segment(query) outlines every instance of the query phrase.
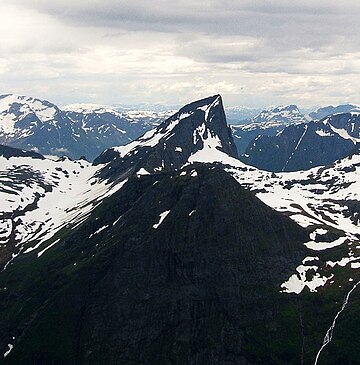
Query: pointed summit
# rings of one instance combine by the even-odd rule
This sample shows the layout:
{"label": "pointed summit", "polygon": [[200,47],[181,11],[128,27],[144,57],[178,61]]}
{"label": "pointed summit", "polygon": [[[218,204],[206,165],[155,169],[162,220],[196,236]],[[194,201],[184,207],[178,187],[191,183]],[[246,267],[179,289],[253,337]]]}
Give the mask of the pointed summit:
{"label": "pointed summit", "polygon": [[112,162],[104,168],[107,172],[106,178],[111,171],[111,176],[118,175],[129,169],[133,172],[142,169],[150,173],[167,169],[174,169],[182,167],[191,157],[200,151],[209,157],[207,162],[211,162],[211,155],[221,153],[237,158],[237,151],[230,129],[227,125],[221,95],[215,95],[210,97],[193,102],[185,106],[157,127],[125,146],[117,147],[107,150],[94,161],[95,164]]}

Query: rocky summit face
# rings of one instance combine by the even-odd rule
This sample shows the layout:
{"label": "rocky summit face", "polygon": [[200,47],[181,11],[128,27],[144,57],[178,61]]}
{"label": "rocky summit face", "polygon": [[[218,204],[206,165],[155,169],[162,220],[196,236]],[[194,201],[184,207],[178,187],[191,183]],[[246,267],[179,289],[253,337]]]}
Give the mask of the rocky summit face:
{"label": "rocky summit face", "polygon": [[274,136],[288,126],[307,122],[306,118],[300,111],[296,105],[288,105],[284,106],[279,106],[264,110],[253,118],[248,123],[241,125],[235,125],[231,126],[234,138],[239,154],[243,153],[252,140],[260,135],[263,136]]}
{"label": "rocky summit face", "polygon": [[116,177],[126,171],[148,173],[180,168],[189,161],[194,161],[200,155],[212,161],[214,157],[221,153],[234,158],[237,158],[237,150],[232,137],[230,129],[227,125],[221,97],[216,94],[215,96],[200,100],[185,106],[159,126],[148,132],[138,139],[125,146],[118,147],[107,150],[94,161],[94,165],[109,163],[102,171],[103,177]]}
{"label": "rocky summit face", "polygon": [[240,157],[243,162],[265,170],[277,172],[282,171],[290,171],[305,170],[315,166],[327,165],[352,153],[357,143],[360,143],[360,113],[352,112],[353,113],[337,114],[325,118],[321,121],[289,126],[274,136],[258,136],[251,142],[244,153]]}
{"label": "rocky summit face", "polygon": [[356,153],[329,166],[291,173],[275,173],[259,170],[236,159],[237,151],[226,123],[221,97],[216,95],[187,105],[157,127],[126,146],[111,149],[99,156],[94,164],[84,161],[40,159],[15,151],[0,159],[0,329],[0,347],[4,364],[254,364],[356,364],[359,358],[359,299],[360,278],[359,181],[360,155]]}

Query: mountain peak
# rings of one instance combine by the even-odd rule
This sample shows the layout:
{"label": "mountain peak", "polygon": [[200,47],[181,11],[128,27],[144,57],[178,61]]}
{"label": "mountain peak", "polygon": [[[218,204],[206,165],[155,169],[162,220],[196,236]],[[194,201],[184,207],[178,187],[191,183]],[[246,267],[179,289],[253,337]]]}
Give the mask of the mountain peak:
{"label": "mountain peak", "polygon": [[282,111],[299,112],[298,106],[294,104],[290,104],[288,105],[281,105],[273,109],[275,111],[281,112]]}
{"label": "mountain peak", "polygon": [[248,124],[247,128],[253,128],[254,125],[268,123],[278,123],[286,125],[293,124],[303,123],[307,121],[306,117],[302,114],[296,105],[289,105],[273,106],[269,108],[264,110],[252,119],[250,124]]}
{"label": "mountain peak", "polygon": [[106,151],[95,160],[95,164],[111,162],[111,171],[120,171],[131,168],[143,168],[150,172],[161,171],[165,169],[173,169],[180,168],[189,161],[191,157],[200,151],[209,156],[215,153],[225,154],[237,158],[237,150],[232,137],[231,131],[227,124],[221,96],[215,95],[186,105],[156,128],[146,133],[141,137],[125,146],[116,147]]}
{"label": "mountain peak", "polygon": [[[16,120],[22,120],[29,115],[34,116],[44,123],[54,119],[54,115],[59,111],[58,107],[54,104],[48,101],[26,96],[24,96],[13,94],[4,94],[0,96],[0,128],[6,129],[6,123],[8,128],[13,129],[16,127],[14,125]],[[3,122],[5,117],[6,117],[8,123]]]}

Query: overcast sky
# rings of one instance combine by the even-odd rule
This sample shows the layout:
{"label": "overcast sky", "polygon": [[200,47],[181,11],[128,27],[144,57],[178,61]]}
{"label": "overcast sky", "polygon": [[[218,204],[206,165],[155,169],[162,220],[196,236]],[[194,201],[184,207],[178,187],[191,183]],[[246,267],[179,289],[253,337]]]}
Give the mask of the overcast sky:
{"label": "overcast sky", "polygon": [[111,104],[118,103],[156,103],[180,104],[215,93],[222,93],[226,105],[262,106],[295,103],[303,107],[348,102],[360,103],[360,2],[356,0],[236,0],[191,1],[145,0],[0,0],[0,93],[16,93],[45,98],[59,104],[78,102]]}

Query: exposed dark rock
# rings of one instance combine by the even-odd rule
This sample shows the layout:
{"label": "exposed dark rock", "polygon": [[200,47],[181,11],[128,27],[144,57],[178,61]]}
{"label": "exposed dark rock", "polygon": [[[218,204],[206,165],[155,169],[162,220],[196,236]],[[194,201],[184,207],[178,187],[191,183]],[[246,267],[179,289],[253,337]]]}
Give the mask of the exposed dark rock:
{"label": "exposed dark rock", "polygon": [[304,124],[294,125],[286,127],[282,132],[275,136],[260,136],[254,139],[240,158],[244,162],[262,169],[275,172],[305,170],[312,167],[330,164],[353,153],[356,144],[355,139],[360,139],[360,115],[342,114],[329,117],[319,122],[311,122]]}
{"label": "exposed dark rock", "polygon": [[41,154],[31,151],[27,151],[3,145],[0,145],[0,156],[2,156],[8,159],[12,157],[29,157],[37,159],[44,159],[44,158]]}
{"label": "exposed dark rock", "polygon": [[[157,171],[161,171],[167,169],[173,170],[181,167],[187,162],[190,156],[204,147],[204,139],[212,137],[216,137],[221,144],[219,150],[233,157],[237,157],[237,150],[233,140],[230,128],[227,125],[221,97],[216,95],[211,97],[191,103],[182,108],[175,114],[164,122],[150,135],[148,133],[133,142],[134,147],[122,157],[113,149],[109,149],[95,159],[94,164],[106,163],[110,162],[102,171],[102,177],[114,179],[126,171],[137,172],[141,167],[150,172]],[[149,142],[155,140],[154,144]]]}

